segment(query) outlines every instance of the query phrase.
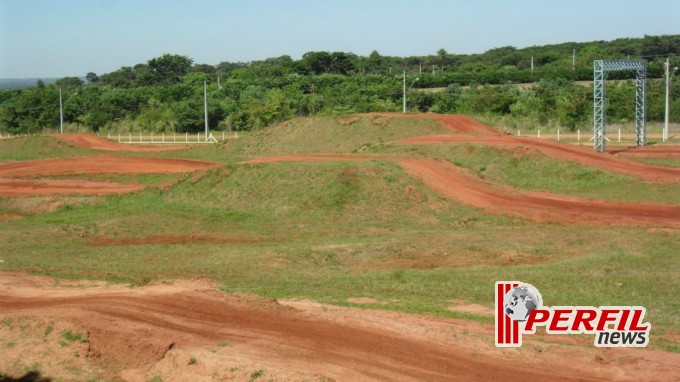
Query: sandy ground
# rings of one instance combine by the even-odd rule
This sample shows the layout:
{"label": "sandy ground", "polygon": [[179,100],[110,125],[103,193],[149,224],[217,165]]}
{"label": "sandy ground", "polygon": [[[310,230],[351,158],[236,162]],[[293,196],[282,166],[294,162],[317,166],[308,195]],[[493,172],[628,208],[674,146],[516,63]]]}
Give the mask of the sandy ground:
{"label": "sandy ground", "polygon": [[[598,349],[585,346],[575,348],[573,336],[559,342],[545,342],[548,337],[539,335],[542,342],[527,338],[522,349],[504,350],[493,347],[493,326],[463,321],[361,309],[333,307],[305,301],[279,301],[251,296],[228,294],[217,291],[214,284],[206,280],[156,282],[142,287],[79,282],[60,284],[50,278],[11,273],[0,273],[0,333],[4,338],[20,331],[26,340],[7,350],[0,359],[0,370],[10,370],[20,356],[23,363],[39,362],[45,376],[63,376],[67,379],[75,373],[89,373],[130,381],[146,381],[158,375],[165,381],[245,380],[259,372],[266,380],[422,380],[437,381],[460,380],[473,381],[564,380],[670,380],[680,377],[680,355],[644,349]],[[44,334],[50,324],[55,332],[68,327],[74,333],[84,333],[87,338],[74,344],[59,344],[58,333]]]}

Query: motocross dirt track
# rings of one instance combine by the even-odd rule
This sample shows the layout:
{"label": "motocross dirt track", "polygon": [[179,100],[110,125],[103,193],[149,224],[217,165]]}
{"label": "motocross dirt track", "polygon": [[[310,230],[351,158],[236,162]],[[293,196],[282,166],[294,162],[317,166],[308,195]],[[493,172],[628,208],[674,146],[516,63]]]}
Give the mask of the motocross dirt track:
{"label": "motocross dirt track", "polygon": [[546,221],[576,224],[586,221],[592,224],[653,225],[674,226],[680,225],[680,206],[578,198],[536,191],[521,191],[510,187],[490,184],[473,174],[445,161],[439,161],[429,158],[419,159],[400,159],[398,163],[410,174],[424,181],[427,185],[445,195],[464,203],[479,207],[490,213],[505,214],[530,218],[536,221]]}
{"label": "motocross dirt track", "polygon": [[[143,287],[91,285],[57,286],[50,278],[11,273],[0,273],[0,314],[16,316],[38,315],[47,320],[77,322],[77,328],[88,333],[87,358],[107,366],[108,373],[126,380],[148,380],[152,375],[164,374],[164,380],[203,380],[225,371],[225,365],[257,365],[265,368],[267,378],[282,380],[332,379],[337,380],[428,380],[432,381],[461,380],[471,381],[506,380],[621,380],[679,375],[673,365],[680,360],[680,355],[651,351],[620,352],[615,349],[593,349],[577,352],[572,347],[554,343],[549,354],[541,353],[541,361],[528,369],[525,361],[539,355],[530,345],[518,352],[502,352],[483,340],[456,336],[455,330],[468,330],[492,339],[493,327],[458,321],[348,308],[324,307],[309,302],[268,300],[252,296],[226,294],[215,290],[213,284],[205,280],[160,282]],[[195,355],[197,368],[186,362],[190,354]],[[237,378],[237,375],[225,374],[223,378]],[[226,341],[229,345],[221,348],[217,345]]]}
{"label": "motocross dirt track", "polygon": [[[145,287],[110,286],[91,284],[58,287],[53,279],[13,273],[0,273],[0,316],[36,316],[46,320],[73,323],[88,335],[86,358],[104,366],[112,378],[143,382],[162,374],[165,381],[210,380],[217,372],[222,379],[248,380],[251,370],[265,369],[265,380],[479,380],[680,380],[679,354],[643,349],[600,349],[592,347],[592,339],[540,337],[541,342],[528,338],[524,348],[508,351],[493,348],[493,326],[464,321],[369,310],[321,306],[313,302],[281,301],[218,292],[213,283],[204,280],[156,282]],[[399,158],[332,153],[254,158],[243,163],[392,160],[399,164],[405,171],[444,195],[492,213],[526,217],[534,220],[573,224],[604,224],[680,226],[680,207],[673,205],[644,204],[579,198],[532,191],[523,191],[490,183],[447,162],[428,158]],[[554,157],[659,182],[680,182],[680,169],[647,165],[570,145],[528,138],[509,137],[468,117],[427,115],[414,118],[434,118],[456,135],[412,138],[401,143],[470,143],[509,148],[520,146],[536,149]],[[132,157],[96,156],[6,163],[0,165],[0,177],[110,173],[180,173],[214,167],[217,163],[185,160]],[[77,180],[1,178],[0,193],[27,195],[41,187],[53,193],[101,192],[142,186]],[[103,242],[107,245],[145,244],[154,240],[167,244],[162,238],[144,238],[131,242]],[[205,238],[176,238],[177,243],[198,242]],[[248,375],[226,370],[225,364],[240,370],[248,370]],[[189,365],[190,356],[197,359],[196,365]]]}
{"label": "motocross dirt track", "polygon": [[431,144],[453,143],[464,144],[477,144],[510,149],[520,146],[540,151],[551,157],[575,162],[586,166],[598,168],[608,171],[636,177],[653,182],[669,182],[673,183],[680,182],[680,168],[657,166],[651,165],[609,155],[604,155],[587,148],[529,137],[499,136],[471,136],[449,135],[435,135],[409,138],[397,141],[397,143],[410,144],[416,143]]}
{"label": "motocross dirt track", "polygon": [[56,175],[61,176],[77,174],[139,174],[162,173],[183,173],[217,166],[217,163],[191,160],[169,159],[137,157],[101,156],[50,159],[29,161],[9,162],[0,164],[0,195],[15,196],[49,195],[58,194],[81,194],[94,195],[117,194],[136,191],[145,188],[139,184],[123,184],[107,181],[95,181],[76,179],[50,179],[14,178],[18,177],[31,177],[41,175],[51,176]]}
{"label": "motocross dirt track", "polygon": [[100,195],[111,194],[118,194],[136,191],[144,188],[144,185],[130,184],[121,184],[113,182],[104,181],[102,182],[96,181],[61,179],[26,179],[0,178],[0,195],[17,196],[66,194]]}
{"label": "motocross dirt track", "polygon": [[642,158],[680,158],[680,146],[668,146],[662,147],[648,146],[650,147],[618,149],[609,150],[609,153],[627,157]]}
{"label": "motocross dirt track", "polygon": [[40,175],[98,174],[140,174],[163,173],[183,173],[217,166],[217,163],[204,161],[139,157],[125,157],[101,155],[101,156],[61,158],[15,162],[0,163],[0,177],[14,177]]}
{"label": "motocross dirt track", "polygon": [[53,136],[73,145],[84,147],[96,150],[122,152],[148,152],[171,151],[185,149],[192,146],[189,145],[155,146],[147,146],[136,144],[124,144],[116,143],[106,138],[97,136],[90,134],[50,134]]}

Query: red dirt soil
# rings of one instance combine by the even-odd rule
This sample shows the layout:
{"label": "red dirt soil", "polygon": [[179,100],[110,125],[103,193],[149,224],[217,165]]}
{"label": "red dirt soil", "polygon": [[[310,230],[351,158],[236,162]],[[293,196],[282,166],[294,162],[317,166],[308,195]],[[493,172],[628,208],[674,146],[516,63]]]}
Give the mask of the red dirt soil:
{"label": "red dirt soil", "polygon": [[390,117],[397,118],[420,119],[432,119],[438,122],[450,132],[460,134],[485,135],[503,135],[502,132],[475,119],[465,115],[428,114],[410,114],[388,113],[369,113],[360,115],[370,117]]}
{"label": "red dirt soil", "polygon": [[436,135],[410,138],[397,141],[397,143],[421,143],[438,144],[442,143],[479,144],[509,149],[520,146],[538,150],[551,157],[575,162],[586,166],[598,168],[613,172],[637,177],[651,182],[680,182],[680,168],[657,166],[633,161],[609,155],[604,155],[583,147],[529,137],[501,136],[468,136]]}
{"label": "red dirt soil", "polygon": [[[0,272],[0,313],[5,317],[22,317],[37,315],[46,320],[70,322],[88,335],[87,358],[103,366],[113,378],[128,380],[148,380],[155,375],[162,375],[164,380],[196,380],[219,376],[230,379],[239,378],[232,372],[242,367],[248,371],[239,379],[247,379],[252,370],[263,370],[267,379],[284,380],[427,380],[431,381],[604,380],[665,379],[678,377],[679,355],[636,349],[587,349],[575,351],[573,346],[540,343],[541,347],[549,346],[550,352],[537,351],[528,338],[524,347],[511,352],[493,348],[493,327],[458,321],[337,307],[328,309],[292,302],[285,307],[276,301],[249,296],[226,294],[213,289],[214,284],[204,281],[159,282],[145,287],[107,286],[78,283],[75,287],[57,286],[50,278]],[[460,334],[469,330],[476,332],[475,336]],[[49,363],[43,358],[41,365]]]}
{"label": "red dirt soil", "polygon": [[537,221],[551,221],[551,222],[604,224],[680,226],[680,206],[578,198],[535,191],[521,191],[508,186],[493,185],[462,169],[446,161],[440,162],[431,158],[402,159],[398,162],[409,174],[422,180],[429,186],[445,195],[464,203],[482,208],[491,213],[527,217]]}
{"label": "red dirt soil", "polygon": [[0,164],[0,177],[7,177],[41,175],[95,174],[138,174],[161,173],[181,173],[218,166],[219,163],[193,160],[111,156],[97,156],[50,159],[4,163]]}
{"label": "red dirt soil", "polygon": [[42,195],[69,194],[103,195],[108,194],[118,194],[136,191],[144,188],[144,185],[134,184],[121,184],[113,182],[101,181],[74,180],[58,179],[26,179],[0,178],[0,195],[17,196]]}
{"label": "red dirt soil", "polygon": [[638,158],[680,158],[680,146],[647,146],[649,147],[617,149],[607,151],[611,154],[615,154],[621,156],[626,156]]}
{"label": "red dirt soil", "polygon": [[[407,173],[422,180],[429,186],[445,195],[461,202],[485,209],[488,213],[503,214],[529,218],[539,222],[544,221],[575,224],[582,224],[586,222],[590,224],[617,225],[645,225],[680,226],[680,206],[646,203],[639,203],[572,197],[537,191],[521,191],[511,187],[492,184],[446,161],[440,162],[431,158],[412,159],[402,158],[397,160]],[[320,158],[325,161],[366,160],[376,160],[381,159],[376,157],[351,157],[335,155],[297,155],[257,158],[245,163],[261,163],[287,161],[316,161]]]}
{"label": "red dirt soil", "polygon": [[190,145],[175,145],[155,146],[131,144],[122,144],[114,142],[106,138],[97,136],[90,134],[48,134],[51,136],[56,137],[65,142],[78,146],[80,146],[96,150],[107,151],[130,152],[148,152],[171,151],[185,149],[191,147]]}

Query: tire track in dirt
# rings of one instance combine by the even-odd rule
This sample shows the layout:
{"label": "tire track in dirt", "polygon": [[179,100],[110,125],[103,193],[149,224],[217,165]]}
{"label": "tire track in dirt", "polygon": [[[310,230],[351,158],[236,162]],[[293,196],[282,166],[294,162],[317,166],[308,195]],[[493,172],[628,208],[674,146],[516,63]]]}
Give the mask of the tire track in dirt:
{"label": "tire track in dirt", "polygon": [[659,147],[651,146],[649,147],[617,149],[607,151],[611,154],[615,154],[621,156],[640,158],[680,158],[680,146],[665,146]]}
{"label": "tire track in dirt", "polygon": [[464,134],[502,136],[502,132],[475,119],[465,115],[443,114],[411,114],[389,113],[368,113],[359,115],[369,117],[407,118],[405,119],[431,119],[436,121],[442,125],[447,131],[458,134]]}
{"label": "tire track in dirt", "polygon": [[219,166],[219,163],[194,160],[139,157],[126,157],[102,155],[96,156],[65,158],[59,158],[14,162],[0,163],[0,177],[14,177],[40,175],[100,174],[140,174],[163,173],[182,173]]}
{"label": "tire track in dirt", "polygon": [[30,179],[0,178],[0,195],[15,196],[50,195],[77,194],[94,195],[118,194],[131,192],[143,189],[145,185],[137,184],[121,184],[113,182],[104,181],[100,182],[96,181],[79,180],[59,179]]}
{"label": "tire track in dirt", "polygon": [[416,143],[425,144],[455,143],[462,144],[479,144],[510,149],[520,146],[538,150],[551,157],[575,162],[589,167],[593,167],[617,173],[637,177],[649,181],[675,183],[680,182],[680,168],[657,166],[638,162],[596,152],[592,149],[529,137],[499,136],[469,136],[438,135],[417,137],[398,140],[397,143],[406,144],[412,144]]}
{"label": "tire track in dirt", "polygon": [[219,163],[191,160],[138,157],[124,157],[103,155],[98,156],[49,159],[0,163],[0,195],[17,196],[64,194],[79,194],[100,195],[132,192],[145,188],[139,184],[123,184],[107,181],[95,181],[75,179],[21,179],[15,177],[31,177],[41,175],[108,174],[140,174],[163,173],[182,173],[219,166]]}
{"label": "tire track in dirt", "polygon": [[493,185],[462,169],[446,161],[440,162],[429,157],[419,159],[399,159],[399,163],[405,171],[439,192],[463,203],[479,207],[490,213],[526,217],[539,222],[545,221],[575,224],[642,225],[680,226],[680,206],[645,203],[635,203],[573,197],[536,191],[521,191],[508,186]]}
{"label": "tire track in dirt", "polygon": [[102,151],[131,152],[155,152],[180,150],[192,147],[191,145],[177,145],[155,146],[131,144],[123,144],[114,142],[108,139],[90,134],[47,134],[70,144],[74,145]]}
{"label": "tire track in dirt", "polygon": [[553,194],[548,192],[519,190],[509,186],[492,184],[446,161],[441,162],[431,158],[411,159],[407,158],[353,157],[332,154],[326,155],[296,155],[256,158],[242,163],[313,162],[318,160],[333,161],[395,160],[408,174],[423,181],[427,185],[440,193],[460,202],[482,208],[489,213],[525,217],[540,222],[546,221],[559,223],[578,224],[623,225],[647,225],[676,226],[680,225],[680,206],[649,203],[633,203],[629,202],[597,199],[590,199]]}
{"label": "tire track in dirt", "polygon": [[77,288],[37,287],[30,285],[31,280],[22,281],[22,275],[6,275],[12,283],[0,283],[0,313],[18,315],[38,314],[53,320],[77,320],[88,333],[89,357],[119,372],[134,368],[147,370],[161,361],[169,350],[213,346],[225,340],[237,347],[248,349],[255,362],[284,361],[287,369],[296,369],[344,380],[423,380],[438,381],[461,380],[477,381],[500,380],[595,380],[603,377],[586,369],[552,368],[545,364],[530,366],[489,355],[470,352],[456,342],[441,342],[424,336],[402,335],[387,330],[357,327],[330,319],[306,316],[295,309],[281,306],[275,301],[231,295],[192,284],[181,287],[159,285],[132,289],[115,287]]}

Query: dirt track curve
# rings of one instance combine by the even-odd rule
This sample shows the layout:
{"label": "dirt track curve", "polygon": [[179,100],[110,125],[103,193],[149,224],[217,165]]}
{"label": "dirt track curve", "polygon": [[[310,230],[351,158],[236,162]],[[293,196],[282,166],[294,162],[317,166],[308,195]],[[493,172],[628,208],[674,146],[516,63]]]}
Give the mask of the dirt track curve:
{"label": "dirt track curve", "polygon": [[122,184],[105,181],[93,181],[73,179],[36,179],[26,178],[20,179],[14,177],[30,177],[38,175],[43,175],[102,174],[140,174],[163,173],[183,173],[217,166],[217,163],[203,161],[138,157],[125,157],[102,155],[101,156],[79,157],[0,163],[0,195],[19,195],[23,196],[36,195],[69,194],[82,194],[99,195],[130,192],[142,189],[144,185],[134,184]]}
{"label": "dirt track curve", "polygon": [[[154,372],[163,371],[164,364],[170,373],[182,373],[182,366],[168,367],[169,359],[182,359],[175,354],[183,349],[208,349],[226,341],[230,344],[222,356],[226,358],[214,366],[221,369],[236,362],[255,362],[275,377],[279,368],[283,374],[278,379],[299,380],[322,376],[338,380],[420,380],[439,381],[596,380],[637,373],[635,364],[602,369],[593,356],[581,360],[592,366],[573,365],[567,360],[554,356],[544,357],[543,362],[529,367],[525,358],[501,353],[487,345],[485,349],[471,343],[472,351],[450,330],[456,325],[453,320],[440,319],[438,323],[407,315],[354,310],[351,316],[359,316],[352,322],[338,314],[328,316],[328,312],[309,315],[297,308],[286,307],[272,300],[226,294],[211,288],[203,282],[182,281],[161,283],[133,289],[124,286],[90,287],[80,285],[76,288],[58,287],[48,278],[0,273],[0,314],[25,315],[37,314],[51,320],[77,321],[89,335],[88,357],[123,375],[130,369],[135,369],[138,375],[153,368]],[[644,366],[655,365],[654,373],[668,372],[670,366],[649,357]],[[367,325],[382,314],[390,317],[385,320],[400,329]],[[419,321],[427,331],[413,331],[405,319]],[[291,370],[307,373],[307,375],[285,376]],[[208,356],[192,351],[201,361]],[[481,330],[487,335],[493,332],[486,328]]]}
{"label": "dirt track curve", "polygon": [[71,144],[96,150],[122,152],[155,152],[181,150],[191,147],[191,145],[167,145],[161,146],[133,144],[122,144],[114,142],[106,138],[97,136],[90,134],[49,134],[52,136]]}
{"label": "dirt track curve", "polygon": [[637,177],[648,181],[659,182],[680,182],[680,168],[657,166],[638,162],[610,155],[600,154],[591,149],[583,147],[530,137],[500,136],[471,136],[449,135],[435,135],[403,139],[396,142],[409,144],[418,143],[434,144],[447,143],[457,143],[461,144],[468,143],[485,145],[504,148],[512,148],[520,146],[538,150],[551,157],[575,162],[586,166],[598,168],[613,172]]}
{"label": "dirt track curve", "polygon": [[409,174],[424,181],[427,185],[443,194],[463,203],[479,207],[490,213],[527,217],[537,221],[547,221],[577,224],[585,222],[601,224],[680,226],[680,206],[580,198],[535,191],[521,191],[508,186],[493,185],[466,171],[446,161],[438,161],[431,158],[400,159],[399,163]]}

